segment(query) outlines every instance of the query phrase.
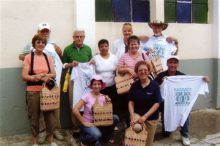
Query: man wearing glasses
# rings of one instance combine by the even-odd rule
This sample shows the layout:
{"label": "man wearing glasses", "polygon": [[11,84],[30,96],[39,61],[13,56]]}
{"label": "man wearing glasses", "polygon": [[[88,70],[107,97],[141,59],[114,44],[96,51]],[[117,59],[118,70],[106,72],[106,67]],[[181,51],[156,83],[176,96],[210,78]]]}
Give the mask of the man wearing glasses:
{"label": "man wearing glasses", "polygon": [[77,66],[79,62],[82,63],[89,62],[92,57],[92,53],[91,49],[88,45],[84,44],[85,35],[85,31],[83,30],[78,29],[74,31],[73,36],[73,43],[72,43],[65,48],[63,54],[62,59],[64,64],[63,66],[65,69],[70,68]]}
{"label": "man wearing glasses", "polygon": [[[65,70],[62,75],[62,80],[61,84],[63,85],[63,81],[66,82],[68,82],[68,90],[69,88],[67,95],[63,90],[62,95],[65,96],[69,96],[69,98],[67,102],[65,103],[63,102],[64,105],[68,105],[67,104],[68,101],[69,102],[70,107],[68,110],[66,107],[66,111],[64,113],[68,111],[70,108],[71,118],[72,122],[73,130],[72,132],[77,133],[79,132],[79,125],[75,118],[75,117],[72,116],[73,96],[73,88],[77,86],[79,88],[81,87],[80,83],[74,81],[74,84],[73,81],[74,80],[64,81],[65,71],[67,75],[68,74],[71,74],[73,68],[78,66],[79,65],[80,67],[79,63],[86,63],[90,61],[92,57],[92,51],[90,47],[88,45],[84,44],[85,35],[85,31],[82,29],[76,29],[73,33],[73,42],[66,47],[65,48],[63,52],[62,60],[64,65],[63,66],[63,67]],[[64,119],[66,123],[68,119],[65,117],[64,117]],[[79,92],[78,90],[78,94],[81,94],[80,90]],[[61,125],[62,123],[62,117],[61,119]],[[72,127],[67,127],[68,129]],[[63,112],[64,110],[60,111]],[[75,99],[77,99],[76,96]]]}

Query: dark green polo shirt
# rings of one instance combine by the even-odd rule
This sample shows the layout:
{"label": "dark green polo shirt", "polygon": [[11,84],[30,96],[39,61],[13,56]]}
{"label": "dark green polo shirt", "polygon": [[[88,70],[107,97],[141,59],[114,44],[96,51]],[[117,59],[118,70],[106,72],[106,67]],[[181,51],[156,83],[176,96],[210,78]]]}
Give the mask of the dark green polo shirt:
{"label": "dark green polo shirt", "polygon": [[77,49],[75,45],[74,44],[73,42],[72,44],[68,45],[64,50],[62,58],[63,63],[69,63],[73,61],[77,61],[83,63],[90,61],[90,60],[92,57],[92,51],[90,47],[84,44],[83,45],[81,48]]}

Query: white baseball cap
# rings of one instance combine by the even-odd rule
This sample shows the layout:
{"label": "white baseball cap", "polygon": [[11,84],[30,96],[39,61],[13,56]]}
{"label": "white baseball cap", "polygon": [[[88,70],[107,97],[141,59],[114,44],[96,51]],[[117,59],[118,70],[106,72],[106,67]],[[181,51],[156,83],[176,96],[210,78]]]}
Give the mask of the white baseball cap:
{"label": "white baseball cap", "polygon": [[50,25],[48,23],[44,22],[40,23],[38,26],[38,30],[40,31],[44,29],[46,29],[50,30]]}
{"label": "white baseball cap", "polygon": [[179,57],[175,55],[172,55],[168,57],[167,61],[171,59],[176,59],[179,63]]}

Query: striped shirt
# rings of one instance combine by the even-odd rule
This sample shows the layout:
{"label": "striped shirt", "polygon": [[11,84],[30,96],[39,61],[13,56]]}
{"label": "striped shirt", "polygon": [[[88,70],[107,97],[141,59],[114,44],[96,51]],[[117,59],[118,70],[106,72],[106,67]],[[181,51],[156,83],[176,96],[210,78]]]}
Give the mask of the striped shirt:
{"label": "striped shirt", "polygon": [[[138,52],[138,56],[135,58],[132,57],[128,54],[130,53],[124,53],[120,59],[118,65],[121,66],[125,66],[131,69],[134,69],[135,65],[138,61],[144,60],[141,53]],[[144,55],[145,60],[148,61],[149,61],[149,60],[148,56]]]}

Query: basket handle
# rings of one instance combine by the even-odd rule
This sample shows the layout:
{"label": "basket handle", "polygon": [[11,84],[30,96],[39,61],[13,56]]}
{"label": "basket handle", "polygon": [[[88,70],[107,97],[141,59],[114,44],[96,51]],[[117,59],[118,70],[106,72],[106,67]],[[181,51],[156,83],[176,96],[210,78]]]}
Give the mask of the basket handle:
{"label": "basket handle", "polygon": [[118,68],[117,66],[116,72],[116,76],[118,76],[122,77],[128,74],[128,76],[129,74],[131,78],[135,79],[131,74],[127,72],[122,74],[118,73]]}
{"label": "basket handle", "polygon": [[[57,84],[55,80],[56,79],[52,79],[49,81],[53,81],[57,87]],[[45,86],[47,82],[43,82],[42,86]]]}
{"label": "basket handle", "polygon": [[[105,104],[110,104],[111,102],[111,100],[106,100],[106,96],[108,95],[101,94],[101,96],[104,96],[106,101]],[[98,101],[98,98],[97,98],[94,104],[97,104],[101,106]]]}
{"label": "basket handle", "polygon": [[[49,90],[53,89],[55,87],[59,87],[58,86],[55,80],[53,79],[49,80],[52,81],[53,81],[54,85],[54,87]],[[43,85],[43,89],[45,87],[47,82],[43,82],[42,87]],[[47,86],[47,88],[48,88],[48,87]]]}
{"label": "basket handle", "polygon": [[[146,131],[146,126],[144,122],[143,123],[139,123],[140,122],[136,121],[133,126],[130,125],[131,128],[134,132],[133,127],[136,123],[138,123],[142,126],[142,131],[140,132],[145,131]],[[134,114],[134,119],[138,120],[137,119],[141,116],[139,114],[135,113]]]}

